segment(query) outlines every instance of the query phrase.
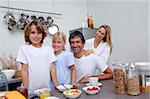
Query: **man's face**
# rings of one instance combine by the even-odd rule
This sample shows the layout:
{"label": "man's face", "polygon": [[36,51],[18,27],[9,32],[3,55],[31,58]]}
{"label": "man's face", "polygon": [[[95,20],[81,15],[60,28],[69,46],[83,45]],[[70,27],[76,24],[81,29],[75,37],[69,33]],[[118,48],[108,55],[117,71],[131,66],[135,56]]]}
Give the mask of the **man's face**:
{"label": "man's face", "polygon": [[71,38],[70,41],[70,45],[72,52],[76,54],[81,52],[84,46],[84,43],[83,45],[82,41],[80,37],[74,37],[76,38]]}

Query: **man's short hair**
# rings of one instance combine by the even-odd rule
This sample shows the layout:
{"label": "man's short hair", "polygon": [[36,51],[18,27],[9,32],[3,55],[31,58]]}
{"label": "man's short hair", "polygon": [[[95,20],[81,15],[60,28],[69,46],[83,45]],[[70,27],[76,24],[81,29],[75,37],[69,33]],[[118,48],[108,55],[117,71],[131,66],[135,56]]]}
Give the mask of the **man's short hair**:
{"label": "man's short hair", "polygon": [[71,39],[76,37],[80,37],[82,41],[83,44],[85,44],[85,39],[83,35],[80,31],[72,31],[74,32],[70,33],[69,39],[69,43],[71,43]]}

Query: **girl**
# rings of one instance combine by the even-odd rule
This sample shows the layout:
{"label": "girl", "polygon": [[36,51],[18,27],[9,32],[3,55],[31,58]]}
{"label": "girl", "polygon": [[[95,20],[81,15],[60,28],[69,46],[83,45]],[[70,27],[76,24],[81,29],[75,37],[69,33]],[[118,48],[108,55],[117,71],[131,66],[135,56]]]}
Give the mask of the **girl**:
{"label": "girl", "polygon": [[52,45],[55,51],[54,52],[57,57],[57,61],[55,63],[57,74],[58,85],[63,84],[70,84],[75,85],[76,79],[76,71],[74,63],[75,65],[75,63],[73,54],[70,52],[65,51],[66,37],[64,33],[62,32],[58,32],[54,34],[52,38]]}
{"label": "girl", "polygon": [[22,79],[22,83],[25,88],[28,88],[29,95],[31,92],[32,94],[34,90],[41,88],[48,88],[49,86],[50,76],[50,72],[52,77],[52,78],[55,84],[56,80],[55,79],[55,70],[53,62],[56,61],[56,58],[50,47],[46,46],[43,46],[43,41],[47,34],[46,34],[42,25],[37,21],[31,21],[26,27],[24,32],[25,34],[25,40],[26,44],[21,46],[19,49],[18,55],[17,57],[17,61],[21,63],[22,65],[21,75]]}

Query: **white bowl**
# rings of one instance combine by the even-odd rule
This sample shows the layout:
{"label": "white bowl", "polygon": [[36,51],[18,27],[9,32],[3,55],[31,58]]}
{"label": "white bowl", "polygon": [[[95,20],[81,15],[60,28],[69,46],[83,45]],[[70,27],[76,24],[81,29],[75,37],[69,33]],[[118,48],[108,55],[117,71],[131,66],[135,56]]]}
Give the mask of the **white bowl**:
{"label": "white bowl", "polygon": [[60,99],[60,98],[53,96],[49,96],[51,97],[47,97],[44,99]]}
{"label": "white bowl", "polygon": [[87,86],[89,87],[84,87],[83,90],[88,94],[92,94],[90,95],[96,94],[100,91],[100,87],[96,86]]}
{"label": "white bowl", "polygon": [[6,70],[2,70],[2,71],[5,75],[7,79],[8,79],[12,78],[15,74],[16,70],[10,69]]}
{"label": "white bowl", "polygon": [[48,94],[49,97],[50,95],[50,89],[48,88],[41,88],[43,89],[38,89],[33,92],[35,94],[39,96],[42,94]]}
{"label": "white bowl", "polygon": [[70,85],[58,85],[56,88],[61,92],[65,91],[66,90],[70,89],[74,86]]}
{"label": "white bowl", "polygon": [[77,98],[81,95],[82,91],[78,89],[69,89],[71,90],[67,90],[62,93],[68,98],[73,99]]}

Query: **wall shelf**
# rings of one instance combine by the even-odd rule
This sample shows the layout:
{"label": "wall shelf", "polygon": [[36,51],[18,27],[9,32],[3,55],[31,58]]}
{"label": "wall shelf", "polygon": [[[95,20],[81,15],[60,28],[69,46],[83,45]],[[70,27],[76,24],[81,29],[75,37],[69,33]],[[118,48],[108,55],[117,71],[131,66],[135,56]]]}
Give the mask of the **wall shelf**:
{"label": "wall shelf", "polygon": [[52,13],[40,11],[30,10],[25,9],[17,8],[10,7],[0,6],[0,8],[9,9],[15,10],[19,10],[20,12],[20,10],[29,12],[33,12],[45,14],[58,15],[59,15],[59,16],[63,14],[56,13]]}

